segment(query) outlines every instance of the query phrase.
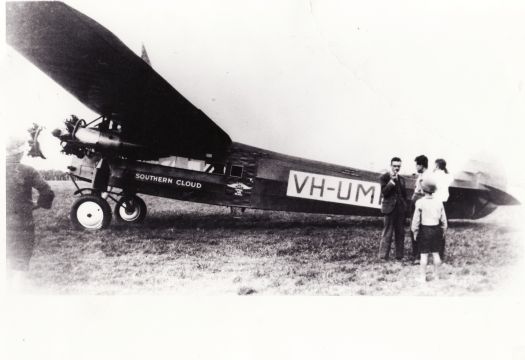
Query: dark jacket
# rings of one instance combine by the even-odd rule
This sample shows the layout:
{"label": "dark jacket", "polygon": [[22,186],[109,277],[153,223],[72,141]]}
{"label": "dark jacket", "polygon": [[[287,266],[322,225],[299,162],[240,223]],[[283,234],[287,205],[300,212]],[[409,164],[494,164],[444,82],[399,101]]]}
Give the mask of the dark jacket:
{"label": "dark jacket", "polygon": [[384,214],[390,214],[394,209],[397,204],[404,209],[406,209],[407,202],[406,185],[405,179],[402,176],[398,175],[398,180],[400,188],[399,193],[396,190],[396,186],[390,182],[391,176],[389,172],[387,172],[380,176],[381,192],[383,197],[382,202],[381,212]]}
{"label": "dark jacket", "polygon": [[34,207],[32,196],[32,188],[37,189],[39,194],[37,201],[37,206],[48,209],[51,207],[54,196],[54,194],[47,182],[43,180],[40,174],[32,167],[12,161],[8,158],[6,161],[6,212],[8,217],[15,216],[32,223],[32,211]]}

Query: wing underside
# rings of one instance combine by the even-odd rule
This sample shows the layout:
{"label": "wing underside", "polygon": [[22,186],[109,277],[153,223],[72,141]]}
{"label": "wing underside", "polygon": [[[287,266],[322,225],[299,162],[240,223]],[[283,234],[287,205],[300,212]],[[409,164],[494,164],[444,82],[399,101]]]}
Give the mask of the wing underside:
{"label": "wing underside", "polygon": [[208,154],[219,155],[224,154],[231,143],[230,137],[206,115],[187,100],[138,56],[108,30],[90,18],[61,2],[7,2],[6,12],[7,20],[7,42],[25,57],[88,107],[101,115],[107,116],[121,124],[123,140],[153,147],[161,154],[173,154],[202,158]]}

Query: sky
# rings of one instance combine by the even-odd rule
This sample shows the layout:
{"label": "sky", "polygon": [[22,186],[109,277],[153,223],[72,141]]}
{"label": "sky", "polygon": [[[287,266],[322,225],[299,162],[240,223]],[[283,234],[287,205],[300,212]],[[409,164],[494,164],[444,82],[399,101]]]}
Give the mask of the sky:
{"label": "sky", "polygon": [[[386,169],[392,156],[400,156],[404,161],[403,173],[414,173],[414,156],[425,153],[431,161],[439,157],[447,159],[451,172],[461,171],[466,160],[473,157],[492,160],[506,174],[511,185],[523,188],[525,176],[521,162],[525,113],[525,5],[523,1],[377,1],[344,1],[294,0],[284,1],[199,0],[162,2],[140,1],[68,1],[69,5],[91,17],[109,29],[139,55],[144,43],[154,69],[196,106],[205,112],[236,141],[292,155],[375,171]],[[6,79],[4,88],[6,105],[2,110],[12,132],[36,121],[52,130],[72,113],[89,120],[98,117],[12,49],[6,48],[4,59]],[[40,167],[60,167],[64,160],[52,157]]]}

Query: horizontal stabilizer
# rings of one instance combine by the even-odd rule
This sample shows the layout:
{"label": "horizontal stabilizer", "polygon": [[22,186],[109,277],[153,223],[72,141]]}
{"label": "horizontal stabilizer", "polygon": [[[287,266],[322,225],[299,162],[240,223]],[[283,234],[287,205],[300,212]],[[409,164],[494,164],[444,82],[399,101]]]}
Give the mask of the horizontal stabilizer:
{"label": "horizontal stabilizer", "polygon": [[520,205],[520,203],[516,198],[502,190],[492,187],[488,185],[484,185],[489,189],[489,198],[491,202],[497,205]]}

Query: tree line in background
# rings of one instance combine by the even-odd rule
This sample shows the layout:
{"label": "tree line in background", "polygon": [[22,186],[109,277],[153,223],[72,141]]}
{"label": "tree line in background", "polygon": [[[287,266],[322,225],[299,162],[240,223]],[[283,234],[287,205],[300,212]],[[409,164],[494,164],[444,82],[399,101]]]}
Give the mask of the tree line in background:
{"label": "tree line in background", "polygon": [[41,170],[39,171],[41,175],[46,181],[55,180],[69,180],[69,177],[67,173],[63,171],[59,170],[53,170],[47,169],[49,170]]}

